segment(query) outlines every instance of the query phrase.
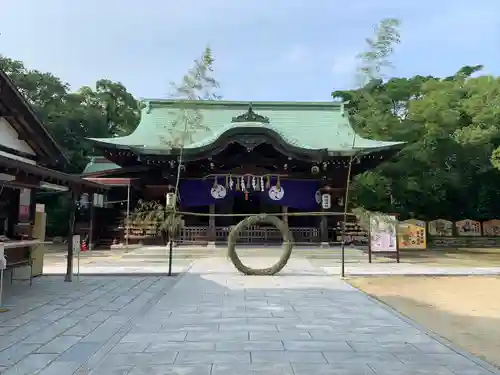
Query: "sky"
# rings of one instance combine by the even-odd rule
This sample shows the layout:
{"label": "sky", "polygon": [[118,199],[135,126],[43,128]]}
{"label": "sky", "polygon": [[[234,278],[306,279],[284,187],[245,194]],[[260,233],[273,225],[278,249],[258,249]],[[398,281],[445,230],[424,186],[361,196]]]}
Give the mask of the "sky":
{"label": "sky", "polygon": [[143,0],[139,2],[128,0],[2,0],[0,30],[0,54],[24,61],[27,67],[53,73],[76,89],[84,85],[92,86],[97,79],[106,78],[121,82],[138,98],[166,98],[170,91],[169,82],[180,80],[208,43],[214,51],[216,76],[221,84],[221,93],[226,100],[327,101],[333,90],[353,88],[356,83],[356,55],[365,49],[365,38],[373,35],[373,27],[383,18],[399,18],[403,23],[401,34],[402,42],[397,48],[392,59],[394,69],[386,73],[390,76],[435,75],[451,75],[464,65],[483,64],[485,73],[500,75],[500,0],[418,0],[255,0],[251,1],[235,0]]}

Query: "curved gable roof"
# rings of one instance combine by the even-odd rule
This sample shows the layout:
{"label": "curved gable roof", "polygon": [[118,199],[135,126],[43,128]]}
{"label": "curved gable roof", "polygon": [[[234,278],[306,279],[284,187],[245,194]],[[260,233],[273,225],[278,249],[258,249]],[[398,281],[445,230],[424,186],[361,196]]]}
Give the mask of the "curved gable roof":
{"label": "curved gable roof", "polygon": [[[344,103],[333,102],[258,102],[208,101],[148,100],[142,113],[141,120],[134,132],[127,136],[112,138],[89,138],[94,141],[108,146],[132,148],[138,150],[163,150],[167,151],[175,147],[184,130],[184,122],[178,121],[180,111],[190,111],[201,119],[199,129],[191,129],[184,145],[184,149],[196,149],[210,145],[231,129],[242,128],[264,128],[277,134],[289,145],[300,149],[312,151],[326,150],[334,153],[348,154],[358,150],[375,151],[403,144],[403,142],[388,142],[365,139],[355,134],[344,109]],[[250,121],[233,121],[238,117],[243,119],[250,107],[259,119],[249,117]],[[352,141],[356,136],[354,147]]]}

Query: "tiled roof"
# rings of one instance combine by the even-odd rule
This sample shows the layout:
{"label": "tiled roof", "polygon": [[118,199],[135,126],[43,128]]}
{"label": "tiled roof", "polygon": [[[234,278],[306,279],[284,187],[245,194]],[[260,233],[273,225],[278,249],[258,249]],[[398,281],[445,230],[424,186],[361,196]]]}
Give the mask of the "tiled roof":
{"label": "tiled roof", "polygon": [[[196,115],[201,115],[201,125],[200,129],[189,131],[190,136],[184,147],[188,149],[206,146],[218,139],[224,132],[237,127],[261,127],[268,128],[276,132],[289,144],[307,150],[325,150],[347,154],[353,150],[353,137],[355,137],[354,150],[364,149],[368,152],[391,147],[403,142],[388,142],[371,140],[355,135],[345,111],[343,103],[333,102],[252,102],[214,101],[146,100],[140,122],[134,132],[127,136],[112,138],[91,139],[98,142],[144,149],[167,150],[172,147],[172,142],[182,134],[184,125],[178,121],[180,111],[195,112],[189,109],[196,108]],[[232,122],[232,119],[247,112],[250,106],[256,114],[269,118],[269,122]]]}
{"label": "tiled roof", "polygon": [[82,173],[83,174],[97,173],[98,172],[107,171],[121,168],[120,166],[102,157],[92,157]]}

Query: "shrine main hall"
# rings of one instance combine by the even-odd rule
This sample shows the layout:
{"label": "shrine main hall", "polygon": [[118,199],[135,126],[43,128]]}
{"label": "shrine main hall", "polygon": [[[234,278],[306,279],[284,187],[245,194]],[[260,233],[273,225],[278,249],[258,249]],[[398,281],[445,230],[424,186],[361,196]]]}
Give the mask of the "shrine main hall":
{"label": "shrine main hall", "polygon": [[[110,186],[105,203],[92,222],[92,241],[103,247],[127,239],[127,243],[152,241],[152,233],[124,224],[126,217],[140,200],[164,201],[167,193],[175,190],[179,171],[179,210],[207,215],[185,215],[181,241],[192,243],[226,242],[230,228],[245,216],[260,213],[271,213],[284,216],[297,243],[330,243],[338,241],[341,215],[306,215],[294,216],[294,213],[322,212],[321,198],[324,193],[331,195],[331,205],[327,210],[333,213],[344,212],[344,199],[349,164],[352,157],[352,176],[365,172],[391,157],[401,149],[403,142],[390,142],[366,139],[356,134],[351,126],[344,102],[257,102],[223,101],[145,100],[140,122],[130,135],[111,138],[89,138],[101,156],[93,157],[82,175],[87,179]],[[241,242],[264,243],[281,240],[281,235],[273,228],[251,228],[239,238]]]}

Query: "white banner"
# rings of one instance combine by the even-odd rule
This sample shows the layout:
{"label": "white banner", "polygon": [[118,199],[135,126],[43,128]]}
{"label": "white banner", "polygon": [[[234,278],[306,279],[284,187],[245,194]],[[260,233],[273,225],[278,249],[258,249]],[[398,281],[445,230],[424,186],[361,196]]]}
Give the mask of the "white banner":
{"label": "white banner", "polygon": [[372,252],[397,252],[397,220],[396,216],[379,214],[380,215],[373,215],[370,219],[370,247]]}

